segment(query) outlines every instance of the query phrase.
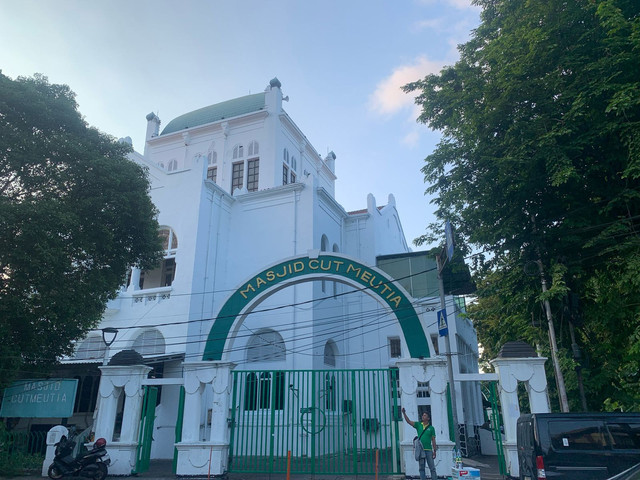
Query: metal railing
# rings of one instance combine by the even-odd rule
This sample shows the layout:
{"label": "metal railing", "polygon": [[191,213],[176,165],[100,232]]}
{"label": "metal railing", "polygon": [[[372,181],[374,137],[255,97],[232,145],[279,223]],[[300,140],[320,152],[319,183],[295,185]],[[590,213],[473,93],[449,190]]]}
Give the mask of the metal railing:
{"label": "metal railing", "polygon": [[42,431],[36,432],[19,431],[17,432],[0,430],[0,476],[9,476],[19,474],[36,470],[40,472],[45,457],[47,432]]}

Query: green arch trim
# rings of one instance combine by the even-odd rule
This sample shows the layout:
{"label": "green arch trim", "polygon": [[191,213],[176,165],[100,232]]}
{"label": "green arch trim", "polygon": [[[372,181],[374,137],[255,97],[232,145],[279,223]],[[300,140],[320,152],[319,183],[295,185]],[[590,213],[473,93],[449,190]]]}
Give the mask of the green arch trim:
{"label": "green arch trim", "polygon": [[359,285],[366,288],[365,292],[377,298],[383,303],[389,306],[395,315],[401,327],[411,358],[430,357],[428,343],[416,311],[403,288],[390,277],[378,269],[364,265],[347,257],[334,255],[320,255],[316,258],[305,256],[297,257],[274,265],[262,271],[246,282],[230,296],[220,310],[209,333],[203,355],[203,361],[221,360],[225,344],[230,331],[238,316],[250,305],[260,298],[269,294],[275,286],[283,287],[297,283],[321,279],[328,279],[327,275],[342,277],[352,286]]}

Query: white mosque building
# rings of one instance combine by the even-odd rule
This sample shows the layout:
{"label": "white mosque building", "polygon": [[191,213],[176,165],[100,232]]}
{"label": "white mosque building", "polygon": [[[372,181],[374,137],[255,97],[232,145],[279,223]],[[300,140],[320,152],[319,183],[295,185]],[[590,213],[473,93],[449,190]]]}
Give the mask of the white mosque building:
{"label": "white mosque building", "polygon": [[[165,251],[162,265],[150,272],[133,268],[118,297],[109,303],[100,327],[79,344],[75,357],[63,360],[62,374],[79,380],[74,415],[66,421],[81,428],[93,425],[97,437],[106,437],[112,461],[110,474],[125,475],[143,470],[150,459],[172,459],[178,475],[220,474],[229,471],[324,473],[362,474],[411,472],[418,468],[412,457],[413,428],[403,423],[399,412],[402,405],[415,420],[424,409],[431,411],[439,445],[438,472],[450,473],[452,448],[445,348],[435,317],[440,305],[435,259],[408,248],[393,195],[381,205],[369,194],[364,209],[348,213],[335,198],[336,154],[320,155],[282,107],[281,83],[274,77],[263,92],[226,101],[178,116],[163,127],[156,114],[148,114],[144,153],[133,152],[130,159],[148,169]],[[458,297],[445,296],[454,371],[458,374],[478,374],[478,344],[471,322],[459,314],[465,308]],[[479,385],[456,382],[457,416],[469,449],[478,427],[485,422]],[[32,424],[58,424],[60,419],[33,419]]]}

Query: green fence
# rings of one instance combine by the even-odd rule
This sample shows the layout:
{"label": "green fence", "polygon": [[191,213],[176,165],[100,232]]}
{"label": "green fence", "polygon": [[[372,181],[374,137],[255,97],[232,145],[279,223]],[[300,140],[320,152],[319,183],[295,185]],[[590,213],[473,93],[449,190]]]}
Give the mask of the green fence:
{"label": "green fence", "polygon": [[399,424],[400,418],[397,389],[397,371],[385,369],[368,370],[234,371],[229,470],[233,472],[286,473],[289,463],[291,473],[359,475],[368,474],[400,474]]}
{"label": "green fence", "polygon": [[47,432],[11,432],[0,429],[0,475],[5,476],[17,475],[25,472],[40,471],[45,457],[46,447],[46,438]]}

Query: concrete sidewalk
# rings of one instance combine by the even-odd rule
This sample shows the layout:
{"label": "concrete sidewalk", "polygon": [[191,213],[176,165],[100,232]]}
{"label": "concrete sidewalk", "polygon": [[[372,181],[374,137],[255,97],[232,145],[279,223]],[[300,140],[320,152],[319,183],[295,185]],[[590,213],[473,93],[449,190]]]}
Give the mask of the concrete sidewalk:
{"label": "concrete sidewalk", "polygon": [[[463,465],[480,469],[481,480],[502,480],[506,478],[499,474],[498,460],[496,456],[484,456],[480,455],[472,458],[463,458]],[[150,462],[150,467],[148,471],[128,478],[137,478],[147,480],[175,480],[182,477],[177,477],[172,471],[172,460],[155,460]],[[374,480],[376,475],[330,475],[292,474],[289,480]],[[286,474],[229,473],[221,477],[227,480],[286,480]],[[6,480],[42,480],[43,476],[33,475],[10,477]],[[377,480],[399,480],[404,479],[405,475],[379,475]],[[204,477],[187,477],[190,478],[208,478]],[[212,476],[211,478],[221,478]]]}

